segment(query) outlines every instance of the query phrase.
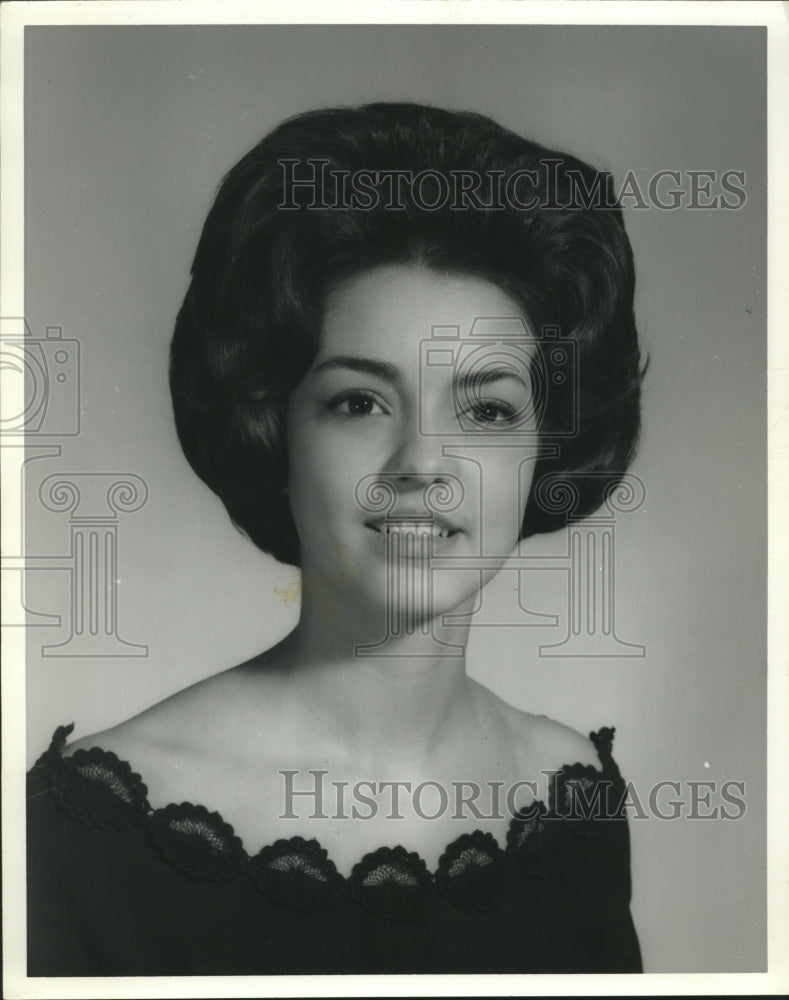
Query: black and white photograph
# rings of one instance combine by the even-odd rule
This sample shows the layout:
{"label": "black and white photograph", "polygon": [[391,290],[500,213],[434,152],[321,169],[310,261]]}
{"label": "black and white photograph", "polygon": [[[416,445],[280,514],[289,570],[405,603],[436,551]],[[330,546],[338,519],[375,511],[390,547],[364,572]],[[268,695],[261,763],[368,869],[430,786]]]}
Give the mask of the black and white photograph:
{"label": "black and white photograph", "polygon": [[4,4],[2,369],[4,736],[5,995],[9,997],[351,995],[474,993],[688,992],[704,973],[702,992],[784,992],[787,980],[785,873],[786,634],[775,493],[786,481],[786,346],[781,344],[776,260],[787,258],[767,194],[779,185],[773,82],[781,4],[419,4],[330,6],[181,3]]}

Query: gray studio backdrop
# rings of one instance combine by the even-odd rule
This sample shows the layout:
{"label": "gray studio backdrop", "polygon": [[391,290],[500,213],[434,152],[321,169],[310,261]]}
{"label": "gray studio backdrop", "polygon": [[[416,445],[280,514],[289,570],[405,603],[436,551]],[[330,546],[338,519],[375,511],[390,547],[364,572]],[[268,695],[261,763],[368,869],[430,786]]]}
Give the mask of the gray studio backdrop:
{"label": "gray studio backdrop", "polygon": [[[755,971],[765,967],[765,753],[766,595],[765,32],[757,28],[188,26],[28,28],[26,40],[26,315],[38,362],[49,378],[49,400],[31,428],[26,478],[26,545],[37,569],[28,573],[28,753],[31,761],[44,749],[56,725],[75,721],[80,736],[116,723],[180,688],[248,657],[287,633],[298,614],[298,574],[259,553],[231,527],[219,503],[192,474],[180,452],[171,420],[166,371],[168,343],[202,222],[221,175],[270,127],[287,115],[322,105],[384,99],[416,100],[488,113],[506,125],[645,184],[660,170],[677,170],[687,193],[690,171],[744,171],[747,200],[739,209],[628,207],[626,220],[638,264],[638,323],[653,360],[645,388],[643,445],[633,472],[647,488],[639,509],[617,517],[615,599],[618,637],[645,647],[643,657],[541,657],[539,646],[559,642],[566,629],[565,533],[531,542],[528,553],[558,556],[554,572],[502,573],[491,587],[488,608],[511,607],[520,580],[530,610],[561,616],[553,629],[488,625],[472,631],[472,674],[517,705],[585,730],[615,724],[617,761],[643,800],[659,781],[677,782],[659,800],[685,802],[679,819],[632,818],[634,909],[648,971]],[[708,818],[724,781],[743,782],[746,813],[737,820]],[[692,782],[716,782],[709,801],[688,818],[691,795],[704,801],[705,788]],[[74,607],[87,573],[99,601]]]}

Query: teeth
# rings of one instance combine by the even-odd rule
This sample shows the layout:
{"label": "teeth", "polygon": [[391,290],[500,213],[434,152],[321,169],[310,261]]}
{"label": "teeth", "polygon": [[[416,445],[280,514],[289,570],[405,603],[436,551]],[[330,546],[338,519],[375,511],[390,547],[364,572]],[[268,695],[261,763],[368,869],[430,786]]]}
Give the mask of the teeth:
{"label": "teeth", "polygon": [[382,525],[381,531],[386,534],[411,534],[417,537],[428,536],[439,538],[448,538],[451,531],[447,528],[434,523],[392,522],[387,522]]}

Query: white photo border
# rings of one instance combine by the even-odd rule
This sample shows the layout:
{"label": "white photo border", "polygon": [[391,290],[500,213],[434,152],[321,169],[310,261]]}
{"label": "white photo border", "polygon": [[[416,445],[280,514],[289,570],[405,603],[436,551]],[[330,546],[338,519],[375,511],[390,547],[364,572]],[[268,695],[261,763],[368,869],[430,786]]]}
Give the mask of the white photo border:
{"label": "white photo border", "polygon": [[[789,313],[786,277],[789,273],[788,204],[783,181],[789,175],[788,136],[789,29],[785,5],[777,2],[572,2],[511,2],[507,0],[377,0],[373,2],[212,2],[208,0],[129,0],[92,2],[10,2],[2,5],[0,104],[2,116],[2,255],[0,316],[24,315],[24,254],[23,45],[26,25],[305,24],[512,24],[765,25],[768,31],[768,190],[768,433],[770,549],[769,553],[768,802],[768,973],[760,974],[646,974],[639,976],[362,976],[91,978],[28,979],[25,974],[24,758],[25,642],[22,629],[6,630],[2,681],[3,743],[3,949],[6,998],[103,997],[481,995],[653,995],[683,993],[700,995],[785,993],[789,990],[789,858],[786,851],[789,817],[786,763],[789,758],[789,619],[789,575],[786,570],[787,526],[785,511],[789,509],[789,339],[785,335]],[[3,550],[11,549],[19,525],[11,517],[3,520]],[[3,480],[4,501],[17,484]],[[3,406],[13,407],[14,401],[6,396]]]}

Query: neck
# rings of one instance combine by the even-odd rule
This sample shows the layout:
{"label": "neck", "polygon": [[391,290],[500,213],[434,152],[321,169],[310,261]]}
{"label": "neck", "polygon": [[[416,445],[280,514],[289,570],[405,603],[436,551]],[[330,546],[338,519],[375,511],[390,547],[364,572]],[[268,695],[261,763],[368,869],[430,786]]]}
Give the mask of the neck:
{"label": "neck", "polygon": [[319,725],[327,727],[327,736],[362,766],[389,756],[415,767],[432,757],[463,729],[470,716],[472,683],[466,675],[465,649],[468,627],[447,627],[438,619],[402,623],[397,631],[387,627],[384,615],[378,617],[351,600],[327,609],[325,601],[307,579],[303,584],[301,620],[281,648],[289,665],[291,678]]}

